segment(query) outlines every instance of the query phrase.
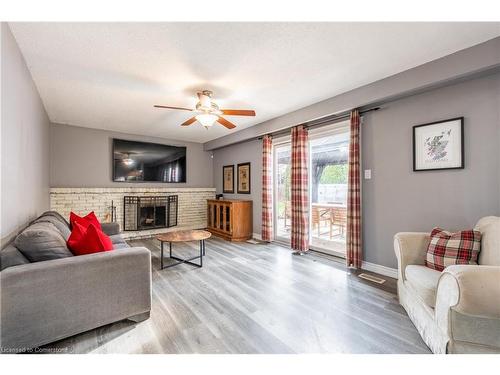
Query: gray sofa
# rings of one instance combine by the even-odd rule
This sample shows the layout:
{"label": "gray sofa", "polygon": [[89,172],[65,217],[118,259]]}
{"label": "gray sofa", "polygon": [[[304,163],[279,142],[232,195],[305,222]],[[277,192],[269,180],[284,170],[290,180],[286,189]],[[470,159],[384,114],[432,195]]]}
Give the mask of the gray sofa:
{"label": "gray sofa", "polygon": [[[15,245],[15,241],[0,251],[0,309],[1,313],[0,346],[3,352],[15,352],[37,347],[89,330],[114,322],[127,319],[137,322],[148,318],[151,307],[151,255],[148,249],[141,247],[130,247],[119,233],[119,225],[113,224],[103,224],[103,231],[111,237],[114,247],[113,251],[77,256],[68,255],[55,259],[32,262]],[[66,241],[69,231],[69,225],[64,218],[53,212],[46,212],[29,226],[25,231],[39,223],[51,222],[50,228],[56,227]]]}

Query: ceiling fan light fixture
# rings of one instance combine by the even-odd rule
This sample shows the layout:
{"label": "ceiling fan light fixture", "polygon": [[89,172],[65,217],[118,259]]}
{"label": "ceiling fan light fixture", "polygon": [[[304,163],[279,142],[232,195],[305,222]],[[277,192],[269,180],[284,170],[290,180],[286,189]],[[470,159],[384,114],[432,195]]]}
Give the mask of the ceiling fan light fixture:
{"label": "ceiling fan light fixture", "polygon": [[236,125],[224,118],[223,115],[234,116],[255,116],[255,111],[251,110],[231,109],[220,109],[218,105],[212,100],[212,92],[209,90],[205,90],[197,92],[198,100],[194,109],[182,107],[159,105],[154,105],[155,108],[159,108],[188,111],[197,113],[197,114],[183,122],[180,126],[189,126],[198,121],[208,130],[216,122],[228,129],[234,129]]}
{"label": "ceiling fan light fixture", "polygon": [[208,113],[204,113],[196,116],[196,120],[198,120],[204,127],[208,129],[209,128],[213,125],[218,118],[216,115]]}
{"label": "ceiling fan light fixture", "polygon": [[199,102],[201,107],[205,109],[210,109],[211,107],[211,100],[210,96],[206,95],[201,95],[200,98]]}

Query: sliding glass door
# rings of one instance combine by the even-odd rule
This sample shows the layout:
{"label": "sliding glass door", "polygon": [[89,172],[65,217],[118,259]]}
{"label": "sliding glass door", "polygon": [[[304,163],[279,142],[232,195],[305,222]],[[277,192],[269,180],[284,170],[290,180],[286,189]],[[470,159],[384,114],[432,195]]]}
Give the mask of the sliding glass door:
{"label": "sliding glass door", "polygon": [[[311,205],[310,210],[310,245],[312,249],[339,256],[345,256],[345,243],[347,211],[347,188],[349,129],[347,124],[336,124],[329,127],[324,127],[316,131],[312,130],[309,135],[309,151],[310,169],[309,188]],[[274,143],[273,151],[274,163],[273,167],[274,173],[274,226],[275,240],[290,243],[291,225],[291,149],[289,138]]]}
{"label": "sliding glass door", "polygon": [[347,212],[347,190],[349,131],[347,126],[338,126],[333,129],[311,134],[309,142],[310,168],[310,221],[311,225],[310,232],[310,248],[335,255],[345,257],[345,247]]}

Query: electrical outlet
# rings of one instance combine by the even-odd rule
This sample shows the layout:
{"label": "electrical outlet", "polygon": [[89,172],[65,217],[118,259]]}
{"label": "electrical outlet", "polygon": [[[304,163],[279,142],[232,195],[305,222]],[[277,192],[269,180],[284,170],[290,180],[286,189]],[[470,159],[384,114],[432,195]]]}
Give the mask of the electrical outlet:
{"label": "electrical outlet", "polygon": [[364,171],[364,178],[368,180],[369,178],[370,180],[372,176],[372,172],[371,169],[367,169],[365,170]]}

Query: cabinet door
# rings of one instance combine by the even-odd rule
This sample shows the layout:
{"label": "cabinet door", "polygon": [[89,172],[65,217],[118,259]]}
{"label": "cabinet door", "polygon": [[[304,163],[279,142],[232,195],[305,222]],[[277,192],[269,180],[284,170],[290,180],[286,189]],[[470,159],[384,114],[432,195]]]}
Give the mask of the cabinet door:
{"label": "cabinet door", "polygon": [[225,230],[226,232],[231,234],[232,233],[231,226],[231,211],[232,205],[227,205],[225,208],[225,217],[226,215]]}
{"label": "cabinet door", "polygon": [[207,228],[211,228],[211,205],[209,202],[207,205]]}
{"label": "cabinet door", "polygon": [[222,226],[221,230],[225,232],[227,232],[226,226],[227,224],[227,218],[226,211],[227,205],[222,205],[221,209],[222,211]]}
{"label": "cabinet door", "polygon": [[219,229],[220,225],[220,215],[219,213],[220,209],[220,205],[217,203],[215,203],[214,205],[215,211],[214,209],[215,219],[215,228],[218,229]]}

